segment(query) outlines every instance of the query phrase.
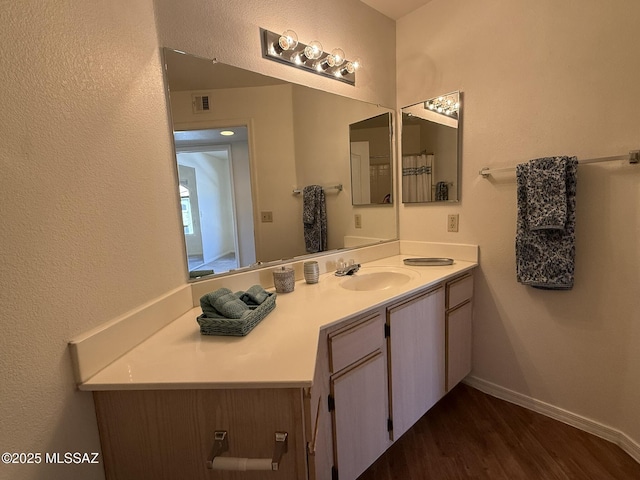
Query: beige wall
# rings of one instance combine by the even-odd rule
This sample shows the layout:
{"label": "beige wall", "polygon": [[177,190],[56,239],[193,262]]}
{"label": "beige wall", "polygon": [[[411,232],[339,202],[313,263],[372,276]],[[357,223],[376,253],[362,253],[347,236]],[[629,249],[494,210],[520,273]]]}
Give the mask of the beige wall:
{"label": "beige wall", "polygon": [[[481,268],[477,278],[474,333],[474,375],[621,430],[640,443],[640,294],[640,167],[617,162],[613,164],[580,166],[578,171],[576,280],[574,290],[567,292],[540,291],[520,285],[515,280],[514,251],[516,205],[514,173],[505,174],[488,181],[477,175],[482,166],[509,166],[540,156],[568,154],[584,158],[618,155],[640,147],[638,108],[640,101],[640,44],[637,40],[637,20],[640,16],[640,3],[630,1],[480,0],[435,0],[397,22],[398,105],[406,105],[460,88],[464,93],[462,203],[458,206],[400,207],[401,239],[480,244]],[[460,233],[446,233],[446,214],[460,213]]]}
{"label": "beige wall", "polygon": [[[0,102],[0,172],[0,311],[2,330],[0,337],[0,451],[31,452],[100,451],[91,394],[76,391],[67,345],[69,338],[134,308],[184,283],[187,274],[184,262],[179,210],[175,195],[175,167],[164,98],[162,72],[151,1],[93,1],[47,2],[29,0],[3,3],[0,15]],[[0,465],[0,478],[23,479],[61,478],[89,480],[103,478],[102,465],[35,465]]]}
{"label": "beige wall", "polygon": [[[0,444],[3,452],[33,452],[100,451],[91,394],[76,391],[67,346],[68,339],[184,284],[187,277],[179,206],[173,193],[176,187],[175,164],[166,109],[159,47],[171,46],[304,83],[354,97],[391,105],[395,100],[395,23],[355,0],[317,3],[311,0],[283,1],[277,3],[254,0],[242,2],[158,0],[155,5],[160,23],[157,32],[152,0],[103,2],[92,0],[61,2],[22,1],[4,2],[0,14],[0,103],[0,167],[2,174],[0,193],[0,312],[3,332],[0,336]],[[296,28],[302,40],[318,37],[329,46],[340,46],[370,62],[353,87],[281,66],[260,58],[258,27],[277,29]],[[102,466],[0,465],[0,477],[15,480],[54,478],[91,480],[103,478]],[[342,7],[342,14],[330,13]]]}

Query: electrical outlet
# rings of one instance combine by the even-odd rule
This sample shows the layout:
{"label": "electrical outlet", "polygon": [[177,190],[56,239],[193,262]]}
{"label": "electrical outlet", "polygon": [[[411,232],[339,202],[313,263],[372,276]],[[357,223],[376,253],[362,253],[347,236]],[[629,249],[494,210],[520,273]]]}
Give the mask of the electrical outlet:
{"label": "electrical outlet", "polygon": [[355,228],[360,229],[362,228],[362,221],[361,214],[355,214],[354,217],[355,224]]}
{"label": "electrical outlet", "polygon": [[458,232],[459,222],[459,214],[449,214],[448,216],[447,231],[450,232]]}
{"label": "electrical outlet", "polygon": [[264,223],[269,223],[273,222],[273,213],[270,211],[263,211],[265,212],[261,212],[261,221]]}

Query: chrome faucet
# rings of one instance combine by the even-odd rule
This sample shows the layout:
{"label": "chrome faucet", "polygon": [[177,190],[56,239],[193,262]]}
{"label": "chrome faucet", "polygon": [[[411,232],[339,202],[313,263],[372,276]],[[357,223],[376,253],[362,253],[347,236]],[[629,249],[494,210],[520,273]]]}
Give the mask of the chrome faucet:
{"label": "chrome faucet", "polygon": [[339,264],[337,269],[335,273],[336,276],[346,276],[355,274],[359,270],[361,265],[352,261],[347,264]]}

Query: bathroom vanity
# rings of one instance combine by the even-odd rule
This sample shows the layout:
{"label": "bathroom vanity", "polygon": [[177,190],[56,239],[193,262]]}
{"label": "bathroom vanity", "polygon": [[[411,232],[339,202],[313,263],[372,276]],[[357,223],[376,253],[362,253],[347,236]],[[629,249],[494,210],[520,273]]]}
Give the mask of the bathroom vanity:
{"label": "bathroom vanity", "polygon": [[[474,261],[456,261],[452,266],[407,268],[401,261],[407,256],[398,255],[364,264],[357,276],[364,279],[369,273],[390,272],[406,276],[398,285],[355,288],[344,283],[350,280],[325,273],[314,286],[298,281],[294,293],[277,296],[277,308],[246,337],[201,337],[195,320],[200,308],[194,308],[80,385],[80,389],[93,391],[107,479],[283,479],[354,480],[470,371]],[[253,467],[259,471],[236,471]]]}

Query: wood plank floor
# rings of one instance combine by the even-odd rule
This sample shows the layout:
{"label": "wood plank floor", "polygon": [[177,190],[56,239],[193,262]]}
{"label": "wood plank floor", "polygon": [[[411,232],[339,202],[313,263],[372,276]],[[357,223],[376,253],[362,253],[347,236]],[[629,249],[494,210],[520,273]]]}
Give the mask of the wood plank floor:
{"label": "wood plank floor", "polygon": [[640,465],[616,445],[555,420],[485,394],[461,383],[422,418],[357,480],[425,480],[473,479],[508,480],[530,479],[541,480],[636,480],[640,479]]}

